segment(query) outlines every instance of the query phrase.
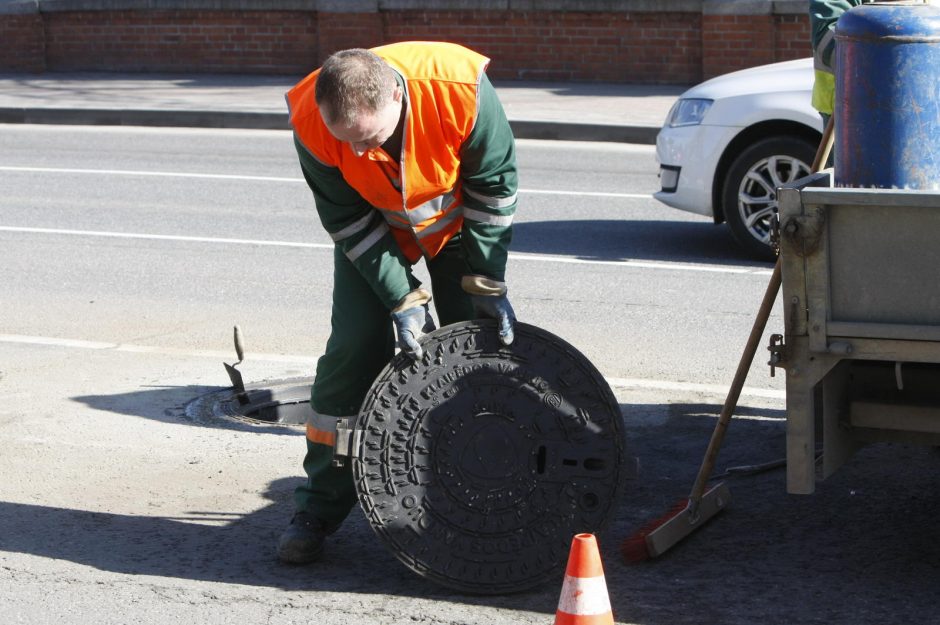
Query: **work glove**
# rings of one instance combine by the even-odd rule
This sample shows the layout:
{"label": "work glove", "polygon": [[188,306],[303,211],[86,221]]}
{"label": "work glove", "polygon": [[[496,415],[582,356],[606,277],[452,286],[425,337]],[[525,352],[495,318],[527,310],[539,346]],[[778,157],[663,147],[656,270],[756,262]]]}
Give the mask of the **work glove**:
{"label": "work glove", "polygon": [[514,324],[516,320],[515,314],[507,295],[508,290],[505,283],[481,276],[475,275],[467,275],[462,278],[461,285],[465,292],[470,293],[475,316],[479,318],[495,319],[498,323],[499,339],[503,345],[510,345],[514,339]]}
{"label": "work glove", "polygon": [[418,340],[421,336],[434,330],[435,326],[433,319],[430,314],[428,304],[431,299],[430,293],[424,289],[416,289],[405,296],[391,312],[397,336],[397,343],[402,352],[416,360],[423,356],[424,352]]}

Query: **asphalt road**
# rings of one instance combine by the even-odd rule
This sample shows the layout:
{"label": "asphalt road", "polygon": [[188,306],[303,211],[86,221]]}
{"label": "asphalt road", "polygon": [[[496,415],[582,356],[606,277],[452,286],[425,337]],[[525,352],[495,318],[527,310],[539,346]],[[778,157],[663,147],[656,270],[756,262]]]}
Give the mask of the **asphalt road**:
{"label": "asphalt road", "polygon": [[[324,562],[309,568],[286,567],[273,560],[273,544],[291,513],[290,493],[299,480],[303,438],[299,429],[194,419],[187,408],[195,400],[229,385],[221,361],[232,362],[231,327],[237,322],[246,334],[245,381],[308,377],[327,336],[331,244],[319,226],[285,132],[7,126],[0,131],[0,390],[0,610],[9,623],[545,623],[553,618],[561,584],[503,597],[467,596],[443,589],[412,574],[379,544],[361,514],[354,514],[335,536]],[[567,339],[598,367],[621,403],[631,455],[640,461],[639,478],[629,483],[612,525],[599,536],[616,621],[643,624],[932,622],[938,554],[933,535],[936,453],[929,449],[883,446],[867,449],[810,497],[788,496],[782,470],[730,479],[734,506],[667,556],[636,567],[622,564],[617,550],[623,538],[687,494],[768,279],[770,267],[741,258],[724,228],[661,206],[649,197],[656,184],[652,147],[523,141],[519,145],[522,190],[508,281],[518,317]],[[770,379],[762,353],[755,363],[719,463],[721,467],[780,459],[784,454],[783,372]],[[767,332],[783,331],[777,310]]]}
{"label": "asphalt road", "polygon": [[[5,231],[10,287],[29,289],[29,297],[9,298],[5,318],[15,320],[8,333],[137,343],[143,331],[147,344],[190,349],[228,349],[231,324],[239,322],[256,352],[316,355],[325,341],[330,282],[330,241],[317,222],[310,195],[295,165],[289,135],[283,132],[9,127],[4,131],[2,159],[4,226],[33,230]],[[667,382],[728,384],[769,274],[769,266],[742,259],[725,228],[663,206],[649,198],[657,183],[652,147],[522,141],[520,145],[521,196],[508,279],[519,318],[560,335],[584,351],[608,378],[636,378]],[[753,385],[781,389],[758,362]],[[65,297],[75,313],[65,322],[58,313]]]}

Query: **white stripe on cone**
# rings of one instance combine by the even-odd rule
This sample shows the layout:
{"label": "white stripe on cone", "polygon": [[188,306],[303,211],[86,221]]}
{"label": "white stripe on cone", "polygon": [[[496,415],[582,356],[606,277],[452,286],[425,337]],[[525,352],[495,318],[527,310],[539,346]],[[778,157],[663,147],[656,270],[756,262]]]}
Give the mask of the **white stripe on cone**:
{"label": "white stripe on cone", "polygon": [[605,614],[611,611],[611,607],[604,576],[585,578],[572,577],[566,574],[560,596],[558,609],[568,614],[577,615],[590,615]]}

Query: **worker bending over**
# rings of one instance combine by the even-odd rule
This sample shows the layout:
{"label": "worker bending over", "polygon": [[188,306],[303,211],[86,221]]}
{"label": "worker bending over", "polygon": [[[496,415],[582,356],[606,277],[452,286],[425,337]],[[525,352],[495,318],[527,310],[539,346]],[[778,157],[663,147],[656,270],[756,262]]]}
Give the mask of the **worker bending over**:
{"label": "worker bending over", "polygon": [[[315,372],[303,465],[308,480],[295,491],[296,512],[278,544],[278,558],[291,563],[308,563],[321,556],[325,537],[335,531],[357,501],[350,466],[332,467],[337,419],[354,418],[377,375],[393,356],[396,344],[412,358],[422,358],[421,335],[435,329],[429,308],[432,291],[440,325],[483,317],[496,319],[501,343],[512,344],[515,315],[506,294],[505,272],[518,188],[514,139],[501,104],[485,73],[489,59],[458,44],[408,41],[371,49],[353,49],[337,52],[287,93],[292,129],[303,175],[312,191],[320,221],[334,242],[331,333]],[[412,266],[424,258],[432,283],[430,293],[413,274]]]}

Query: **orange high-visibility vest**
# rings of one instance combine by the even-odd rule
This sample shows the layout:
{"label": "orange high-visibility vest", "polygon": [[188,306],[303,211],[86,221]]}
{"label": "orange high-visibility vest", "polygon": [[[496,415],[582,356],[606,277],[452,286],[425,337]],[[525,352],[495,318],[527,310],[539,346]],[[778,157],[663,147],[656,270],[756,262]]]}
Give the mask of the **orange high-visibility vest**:
{"label": "orange high-visibility vest", "polygon": [[380,148],[370,150],[358,158],[348,143],[337,141],[325,126],[315,101],[316,70],[288,92],[287,97],[291,115],[290,122],[299,140],[315,159],[328,166],[337,167],[348,184],[373,206],[382,212],[405,256],[413,263],[422,256],[433,257],[462,226],[460,172],[460,148],[474,127],[477,114],[477,94],[480,81],[489,62],[488,58],[456,44],[435,42],[406,42],[371,49],[404,77],[406,109],[400,165]]}

